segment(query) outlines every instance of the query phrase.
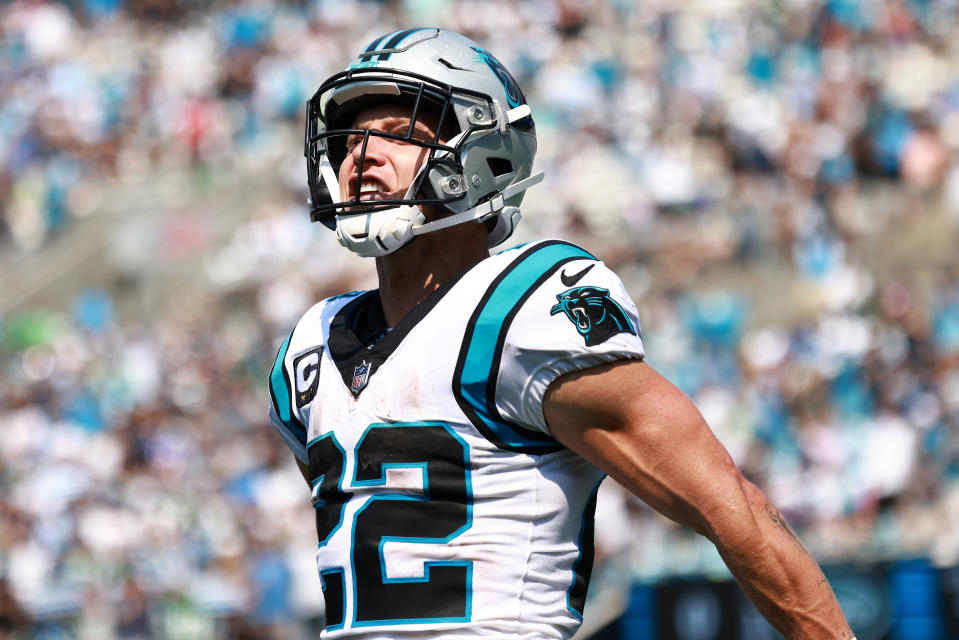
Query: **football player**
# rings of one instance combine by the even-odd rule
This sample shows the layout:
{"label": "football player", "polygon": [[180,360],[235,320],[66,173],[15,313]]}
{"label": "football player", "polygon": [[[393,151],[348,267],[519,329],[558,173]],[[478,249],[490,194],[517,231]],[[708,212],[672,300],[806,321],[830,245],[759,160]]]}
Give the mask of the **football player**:
{"label": "football player", "polygon": [[585,249],[554,239],[489,253],[509,237],[518,223],[524,191],[542,179],[531,171],[537,138],[530,108],[514,78],[492,54],[462,35],[433,27],[393,32],[371,41],[344,70],[325,81],[308,103],[305,146],[312,219],[332,229],[343,247],[376,261],[379,289],[347,293],[318,303],[308,310],[282,345],[270,374],[271,418],[297,458],[311,488],[319,542],[317,562],[326,604],[325,638],[569,638],[580,625],[593,558],[593,515],[598,485],[607,474],[662,513],[710,538],[757,608],[788,638],[853,638],[828,582],[776,507],[741,475],[689,399],[646,363],[637,310],[617,276]]}

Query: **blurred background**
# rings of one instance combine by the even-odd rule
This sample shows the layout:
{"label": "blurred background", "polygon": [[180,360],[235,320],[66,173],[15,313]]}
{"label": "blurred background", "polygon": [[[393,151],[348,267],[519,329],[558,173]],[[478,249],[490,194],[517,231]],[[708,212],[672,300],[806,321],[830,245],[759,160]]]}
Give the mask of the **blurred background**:
{"label": "blurred background", "polygon": [[[746,475],[768,492],[827,571],[860,640],[959,638],[959,45],[958,0],[528,0],[288,0],[15,0],[0,7],[0,638],[313,638],[323,618],[322,599],[314,564],[315,534],[308,493],[285,446],[268,423],[266,379],[276,348],[305,309],[321,297],[376,284],[371,265],[341,249],[327,230],[308,221],[302,141],[303,106],[318,84],[376,36],[408,26],[449,26],[484,44],[515,74],[533,107],[546,182],[528,192],[516,241],[555,236],[580,243],[621,273],[641,312],[649,362],[689,393]],[[606,484],[600,495],[596,566],[582,638],[778,638],[746,603],[710,544]]]}

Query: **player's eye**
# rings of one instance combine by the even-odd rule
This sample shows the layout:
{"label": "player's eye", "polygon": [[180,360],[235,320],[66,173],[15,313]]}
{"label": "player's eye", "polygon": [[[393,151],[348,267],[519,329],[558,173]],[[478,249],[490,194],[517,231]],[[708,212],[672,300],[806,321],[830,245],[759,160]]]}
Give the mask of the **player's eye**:
{"label": "player's eye", "polygon": [[425,125],[418,123],[413,127],[412,132],[410,130],[409,121],[398,125],[390,132],[407,138],[409,134],[409,139],[419,141],[428,142],[432,142],[434,138],[433,134]]}
{"label": "player's eye", "polygon": [[[402,139],[388,138],[389,141],[401,144],[408,144],[407,135],[409,132],[409,127],[407,123],[403,125],[397,125],[390,128],[387,133],[397,136]],[[412,138],[416,138],[415,131]]]}

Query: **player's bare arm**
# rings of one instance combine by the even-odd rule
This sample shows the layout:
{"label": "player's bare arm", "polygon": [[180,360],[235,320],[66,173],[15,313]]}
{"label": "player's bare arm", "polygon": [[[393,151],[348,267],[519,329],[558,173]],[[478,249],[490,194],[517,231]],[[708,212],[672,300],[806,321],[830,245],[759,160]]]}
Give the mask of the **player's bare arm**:
{"label": "player's bare arm", "polygon": [[783,516],[758,487],[744,478],[688,397],[646,363],[620,362],[562,376],[552,383],[544,401],[544,414],[555,438],[608,473],[613,478],[662,514],[704,535],[715,544],[724,561],[759,611],[788,639],[850,639],[854,636],[824,575]]}

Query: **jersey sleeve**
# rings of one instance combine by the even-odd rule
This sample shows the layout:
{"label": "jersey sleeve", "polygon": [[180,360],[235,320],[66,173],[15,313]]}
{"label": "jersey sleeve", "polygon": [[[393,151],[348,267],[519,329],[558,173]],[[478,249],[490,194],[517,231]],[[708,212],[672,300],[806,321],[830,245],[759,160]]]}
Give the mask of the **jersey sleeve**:
{"label": "jersey sleeve", "polygon": [[269,388],[271,400],[269,412],[271,421],[295,455],[304,464],[308,463],[306,448],[311,406],[319,385],[319,371],[323,350],[323,337],[317,322],[324,303],[319,303],[307,312],[279,348],[269,375]]}
{"label": "jersey sleeve", "polygon": [[638,312],[619,277],[599,260],[579,250],[546,271],[518,309],[511,323],[503,346],[496,387],[496,409],[505,420],[548,434],[542,406],[547,387],[558,377],[564,374],[619,360],[643,360],[644,352]]}

